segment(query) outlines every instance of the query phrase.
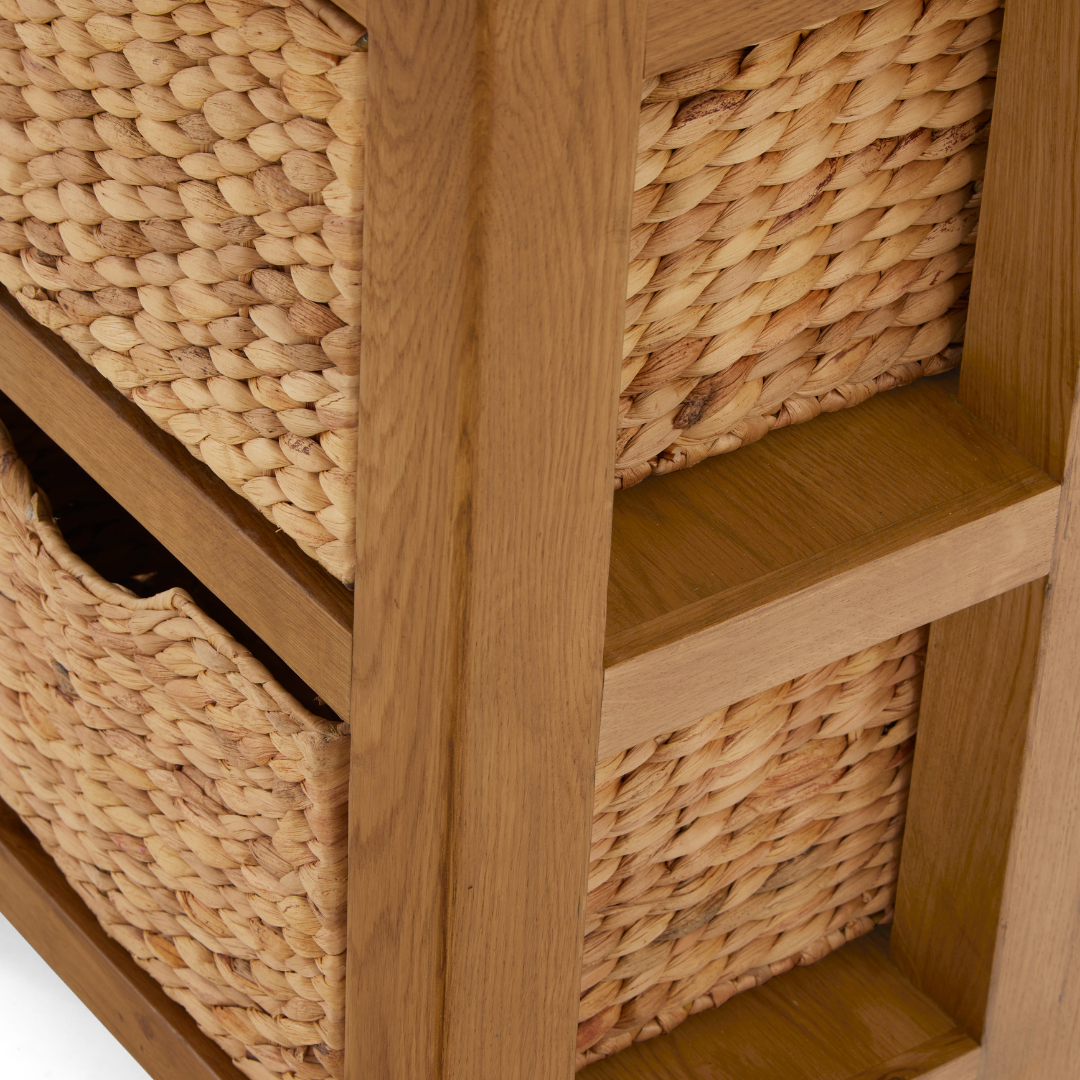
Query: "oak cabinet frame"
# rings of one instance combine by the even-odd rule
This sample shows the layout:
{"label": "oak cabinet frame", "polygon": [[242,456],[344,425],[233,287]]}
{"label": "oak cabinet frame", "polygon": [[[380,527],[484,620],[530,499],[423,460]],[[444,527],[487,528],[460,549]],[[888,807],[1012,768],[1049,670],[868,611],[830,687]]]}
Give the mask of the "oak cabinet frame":
{"label": "oak cabinet frame", "polygon": [[[352,724],[347,1080],[568,1080],[572,1073],[594,764],[600,757],[895,633],[933,620],[891,958],[878,938],[753,993],[660,1039],[590,1067],[589,1078],[881,1080],[896,1076],[946,1080],[1066,1080],[1080,1051],[1080,990],[1068,974],[1080,959],[1080,669],[1073,658],[1080,633],[1080,451],[1075,404],[1080,343],[1080,0],[1008,0],[962,375],[914,386],[612,499],[615,404],[638,98],[642,77],[859,8],[848,0],[533,0],[347,0],[370,34],[357,578],[353,597],[295,558],[239,499],[216,500],[204,474],[8,302],[0,315],[13,343],[0,360],[0,387],[188,563]],[[233,1069],[74,904],[10,814],[0,814],[0,905],[158,1080],[224,1080]],[[860,494],[867,521],[834,531],[824,450],[846,440],[864,468],[892,465],[893,492]],[[797,469],[811,498],[772,521],[759,541],[725,523],[767,514],[758,494],[777,468]],[[663,516],[688,570],[650,580],[651,525]],[[121,455],[162,476],[188,527],[123,478]],[[801,1026],[785,985],[825,997],[815,1021],[839,1048],[824,1051]],[[790,556],[768,542],[784,525],[831,538]],[[726,1071],[699,1072],[686,1050],[702,1039]],[[861,1029],[853,1016],[861,994],[877,1002],[877,1030]],[[726,548],[756,546],[745,568],[719,573]],[[244,601],[235,575],[261,582],[266,603]],[[300,613],[287,634],[273,624],[281,603]],[[222,561],[206,559],[206,533],[221,537]],[[928,483],[934,465],[949,463],[948,482]]]}

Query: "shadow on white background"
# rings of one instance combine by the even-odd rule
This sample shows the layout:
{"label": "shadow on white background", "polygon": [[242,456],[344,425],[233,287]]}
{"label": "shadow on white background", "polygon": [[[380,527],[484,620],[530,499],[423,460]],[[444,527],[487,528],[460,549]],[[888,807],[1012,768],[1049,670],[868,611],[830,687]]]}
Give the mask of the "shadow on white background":
{"label": "shadow on white background", "polygon": [[150,1080],[149,1076],[4,918],[0,915],[0,1076],[5,1080]]}

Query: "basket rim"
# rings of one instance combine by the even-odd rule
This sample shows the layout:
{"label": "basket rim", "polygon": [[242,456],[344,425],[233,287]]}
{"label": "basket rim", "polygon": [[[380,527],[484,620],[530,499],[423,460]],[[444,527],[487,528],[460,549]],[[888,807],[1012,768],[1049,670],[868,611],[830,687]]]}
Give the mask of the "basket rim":
{"label": "basket rim", "polygon": [[27,526],[38,538],[44,550],[62,571],[73,578],[97,600],[134,613],[151,611],[172,612],[194,624],[202,638],[217,652],[234,663],[240,658],[263,677],[258,683],[295,722],[305,729],[328,735],[342,733],[342,726],[311,712],[274,678],[262,662],[224,628],[205,613],[185,589],[173,587],[146,597],[140,597],[121,585],[109,581],[69,546],[53,516],[47,493],[37,485],[28,467],[19,455],[7,426],[0,422],[0,496],[22,515]]}

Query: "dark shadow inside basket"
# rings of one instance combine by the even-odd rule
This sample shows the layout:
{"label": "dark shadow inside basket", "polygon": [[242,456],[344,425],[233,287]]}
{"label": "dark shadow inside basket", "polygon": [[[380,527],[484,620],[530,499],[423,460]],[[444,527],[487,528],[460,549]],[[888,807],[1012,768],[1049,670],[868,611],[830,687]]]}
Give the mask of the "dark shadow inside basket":
{"label": "dark shadow inside basket", "polygon": [[57,524],[70,548],[108,580],[144,597],[176,587],[186,590],[209,617],[216,621],[263,663],[271,673],[302,705],[324,718],[338,719],[325,703],[215,595],[9,399],[0,394],[0,419],[9,431],[17,451],[29,469],[36,484],[47,494]]}

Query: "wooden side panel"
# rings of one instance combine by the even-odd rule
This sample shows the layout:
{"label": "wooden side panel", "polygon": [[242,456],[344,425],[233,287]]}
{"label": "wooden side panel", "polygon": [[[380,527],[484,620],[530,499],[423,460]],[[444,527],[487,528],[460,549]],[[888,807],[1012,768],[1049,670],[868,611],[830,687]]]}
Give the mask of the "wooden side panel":
{"label": "wooden side panel", "polygon": [[159,429],[66,344],[35,322],[0,288],[0,389],[217,595],[344,719],[348,716],[351,660],[351,595],[344,585],[334,580],[287,539],[248,502],[233,492],[174,438]]}
{"label": "wooden side panel", "polygon": [[1080,1054],[1080,982],[1075,978],[1080,956],[1080,665],[1076,662],[1080,633],[1080,440],[1074,411],[1055,554],[1045,606],[1039,662],[1002,899],[997,941],[986,1019],[981,1080],[1071,1080]]}
{"label": "wooden side panel", "polygon": [[975,268],[961,373],[961,402],[1049,474],[1060,480],[1064,472],[1070,412],[1075,398],[1080,342],[1080,12],[1078,0],[1020,0],[1006,5]]}
{"label": "wooden side panel", "polygon": [[930,637],[892,943],[894,961],[974,1038],[982,1038],[1021,760],[1030,712],[1042,621],[1045,578],[935,622]]}
{"label": "wooden side panel", "polygon": [[0,801],[0,909],[5,916],[149,1074],[155,1080],[243,1080],[224,1052],[199,1031],[194,1021],[137,965],[120,945],[110,939],[34,837],[6,804]]}
{"label": "wooden side panel", "polygon": [[390,0],[371,7],[361,428],[377,451],[360,475],[351,795],[348,1078],[556,1080],[572,1074],[594,765],[599,723],[618,361],[627,254],[631,174],[644,41],[644,9],[636,0]]}
{"label": "wooden side panel", "polygon": [[[994,892],[993,868],[979,867],[990,892],[964,887],[942,899],[929,931],[918,927],[927,916],[912,900],[902,871],[898,957],[943,1004],[953,1003],[972,1030],[978,1029],[981,1001],[986,1000],[980,1080],[1065,1080],[1075,1075],[1080,1049],[1080,986],[1074,977],[1080,954],[1080,677],[1076,656],[1080,628],[1080,488],[1075,403],[1080,336],[1080,6],[1077,0],[1023,0],[1006,6],[994,118],[961,383],[961,400],[986,423],[1052,476],[1065,477],[1055,547],[1028,705],[1028,724],[1000,899]],[[1016,704],[993,702],[990,715],[1007,725],[993,768],[1005,799],[1013,782],[1010,751],[1022,728],[1024,667],[1033,663],[1028,626],[1034,615],[1031,596],[1001,600],[999,628],[952,625],[941,638],[940,676],[983,694],[980,683],[999,681],[1002,668],[1015,670]],[[925,875],[927,859],[937,864],[928,880],[949,881],[948,859],[974,859],[1000,845],[1008,823],[1000,810],[973,821],[967,838],[940,843],[936,854],[924,841],[911,871]],[[979,797],[962,771],[939,768],[936,781],[924,772],[920,798],[951,813],[976,811]],[[996,945],[987,985],[988,914],[1000,903]],[[951,928],[974,939],[934,957],[928,943],[945,941]],[[971,718],[970,737],[990,737],[985,716]]]}
{"label": "wooden side panel", "polygon": [[646,75],[656,75],[724,54],[734,49],[758,43],[820,23],[865,6],[856,0],[747,0],[733,4],[725,0],[649,0]]}

